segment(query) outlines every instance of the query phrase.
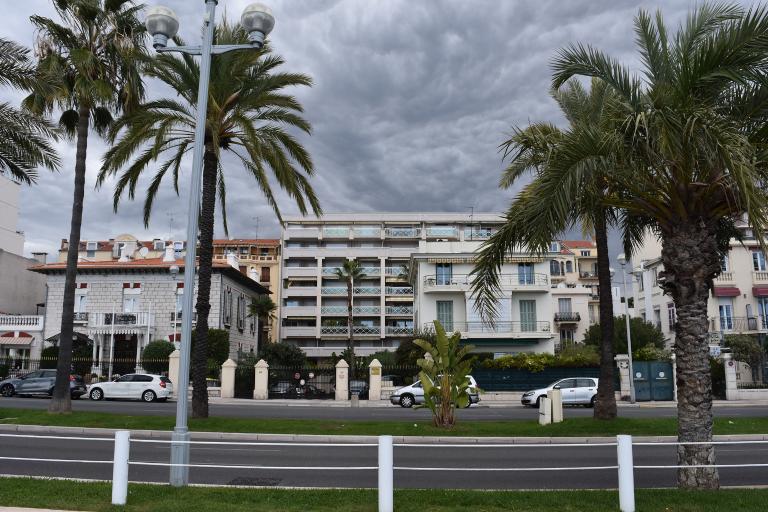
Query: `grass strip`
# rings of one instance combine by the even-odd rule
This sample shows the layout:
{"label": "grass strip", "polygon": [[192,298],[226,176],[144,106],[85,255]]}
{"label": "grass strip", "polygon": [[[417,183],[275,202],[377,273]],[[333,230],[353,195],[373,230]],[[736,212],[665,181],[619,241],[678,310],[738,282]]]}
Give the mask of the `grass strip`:
{"label": "grass strip", "polygon": [[[167,512],[189,512],[190,505],[197,512],[226,510],[230,512],[295,512],[319,511],[368,512],[377,510],[377,498],[375,490],[298,490],[188,487],[177,488],[161,485],[130,484],[127,507],[110,506],[111,488],[108,483],[32,479],[28,478],[0,478],[0,505],[100,512],[120,510],[130,512],[158,511]],[[618,510],[617,491],[525,491],[395,490],[395,509],[399,512],[446,512],[471,510],[475,512],[530,511],[602,512]],[[763,510],[768,499],[768,489],[731,489],[715,491],[687,491],[670,489],[666,490],[637,490],[636,498],[638,512],[681,512],[722,511],[735,512]]]}
{"label": "grass strip", "polygon": [[[294,434],[341,435],[452,436],[486,437],[490,436],[515,437],[557,436],[565,437],[606,436],[621,434],[656,436],[661,435],[677,435],[677,422],[675,418],[620,418],[610,421],[601,421],[590,418],[571,418],[562,423],[541,427],[536,421],[526,420],[492,421],[461,421],[452,429],[448,430],[435,428],[429,421],[384,420],[380,421],[255,419],[220,417],[212,417],[202,420],[190,419],[190,430],[202,432],[226,432]],[[125,429],[173,430],[174,418],[170,416],[154,416],[132,415],[92,412],[76,412],[66,415],[50,415],[46,411],[0,408],[0,424],[14,424]],[[715,418],[714,434],[762,434],[768,432],[768,417]]]}

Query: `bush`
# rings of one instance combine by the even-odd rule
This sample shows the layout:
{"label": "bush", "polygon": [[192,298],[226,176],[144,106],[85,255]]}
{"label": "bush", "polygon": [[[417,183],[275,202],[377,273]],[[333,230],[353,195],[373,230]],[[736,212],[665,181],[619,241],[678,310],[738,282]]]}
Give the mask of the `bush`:
{"label": "bush", "polygon": [[280,366],[296,368],[305,366],[307,362],[305,353],[298,347],[289,343],[280,342],[276,343],[265,343],[260,349],[254,363],[261,359],[265,360],[270,366]]}
{"label": "bush", "polygon": [[712,393],[714,398],[719,399],[725,399],[726,395],[725,370],[723,361],[717,358],[710,357],[709,360],[712,383]]}
{"label": "bush", "polygon": [[[665,346],[665,339],[663,333],[653,324],[645,321],[641,318],[630,318],[630,331],[632,339],[633,350],[638,350],[646,346],[652,346],[662,350]],[[626,321],[624,316],[619,316],[614,318],[614,327],[613,346],[615,354],[627,354]],[[586,331],[583,342],[584,344],[592,346],[599,347],[601,343],[601,329],[600,324],[594,324]]]}
{"label": "bush", "polygon": [[667,361],[671,360],[671,353],[668,351],[657,348],[657,347],[648,345],[633,352],[633,359],[637,361]]}
{"label": "bush", "polygon": [[142,366],[148,373],[159,374],[168,369],[168,360],[169,356],[175,349],[173,343],[163,340],[157,340],[147,344],[142,353]]}
{"label": "bush", "polygon": [[754,367],[759,367],[764,355],[763,350],[755,336],[742,334],[740,335],[726,335],[724,338],[724,345],[730,349],[734,360],[746,363]]}
{"label": "bush", "polygon": [[509,356],[505,356],[492,360],[483,361],[482,366],[491,369],[521,369],[533,372],[540,372],[547,368],[567,367],[571,368],[582,367],[599,367],[599,355],[595,346],[575,345],[565,349],[557,355],[546,353],[522,353]]}
{"label": "bush", "polygon": [[370,367],[370,363],[375,359],[379,361],[383,367],[389,367],[397,365],[397,358],[395,352],[387,350],[377,352],[365,357],[365,365]]}

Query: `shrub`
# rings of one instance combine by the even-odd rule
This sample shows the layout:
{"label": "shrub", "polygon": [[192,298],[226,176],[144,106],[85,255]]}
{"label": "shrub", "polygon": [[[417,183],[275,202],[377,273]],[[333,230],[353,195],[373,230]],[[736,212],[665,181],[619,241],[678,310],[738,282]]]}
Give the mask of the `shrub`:
{"label": "shrub", "polygon": [[168,360],[169,356],[175,349],[173,343],[163,340],[157,340],[147,344],[142,353],[142,367],[149,373],[158,374],[168,369]]}
{"label": "shrub", "polygon": [[271,366],[300,367],[305,366],[307,361],[305,353],[298,347],[290,343],[279,342],[277,343],[265,343],[258,352],[258,356],[255,358],[254,365],[259,359],[263,359]]}
{"label": "shrub", "polygon": [[724,345],[730,349],[734,360],[746,363],[754,367],[759,367],[764,355],[763,350],[756,338],[751,335],[726,335],[724,338]]}
{"label": "shrub", "polygon": [[660,349],[654,346],[647,345],[633,352],[633,359],[637,361],[669,361],[671,358],[671,353],[668,351]]}
{"label": "shrub", "polygon": [[[630,319],[630,331],[632,340],[633,350],[637,350],[647,346],[653,346],[660,349],[665,348],[665,339],[663,333],[653,324],[645,321],[641,318],[635,317]],[[624,316],[619,316],[614,318],[614,328],[613,345],[615,354],[627,354],[626,321]],[[600,324],[594,324],[589,328],[585,334],[583,344],[599,347],[601,343],[601,329]]]}
{"label": "shrub", "polygon": [[492,360],[483,361],[482,366],[486,368],[497,369],[520,369],[535,372],[540,372],[547,368],[568,367],[599,367],[599,355],[595,347],[582,345],[575,345],[565,349],[557,355],[546,353],[521,353],[509,356],[505,356]]}

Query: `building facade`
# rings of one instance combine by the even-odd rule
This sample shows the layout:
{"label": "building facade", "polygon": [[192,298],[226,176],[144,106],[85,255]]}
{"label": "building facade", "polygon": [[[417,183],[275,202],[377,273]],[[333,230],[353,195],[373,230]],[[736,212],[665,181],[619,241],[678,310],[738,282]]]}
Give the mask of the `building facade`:
{"label": "building facade", "polygon": [[[436,318],[457,330],[479,351],[506,354],[522,351],[551,352],[563,343],[580,341],[589,325],[591,302],[596,301],[596,276],[589,265],[597,257],[593,242],[572,242],[587,248],[589,256],[557,241],[548,255],[513,254],[502,270],[504,284],[500,307],[501,316],[493,328],[483,324],[477,316],[470,293],[470,274],[477,248],[496,231],[504,220],[497,214],[461,214],[377,213],[373,214],[332,214],[319,218],[288,218],[282,235],[281,330],[281,340],[300,346],[310,357],[322,358],[345,350],[347,341],[347,289],[344,281],[337,278],[334,272],[348,259],[359,260],[365,276],[353,286],[353,331],[357,355],[365,355],[382,350],[395,351],[401,340],[412,337],[413,331],[430,327]],[[599,321],[595,307],[592,320]]]}
{"label": "building facade", "polygon": [[[138,361],[145,344],[155,340],[180,341],[181,305],[184,292],[183,281],[184,261],[175,257],[173,246],[168,246],[166,257],[79,262],[75,302],[75,331],[87,337],[92,342],[94,373],[104,368],[104,360]],[[247,305],[260,295],[270,293],[267,289],[241,272],[238,267],[226,263],[214,262],[212,274],[209,321],[210,328],[228,330],[230,338],[230,357],[236,358],[239,352],[257,352],[258,319],[248,316]],[[31,270],[47,277],[48,291],[44,336],[46,340],[54,340],[60,331],[66,264],[55,263],[35,267]]]}

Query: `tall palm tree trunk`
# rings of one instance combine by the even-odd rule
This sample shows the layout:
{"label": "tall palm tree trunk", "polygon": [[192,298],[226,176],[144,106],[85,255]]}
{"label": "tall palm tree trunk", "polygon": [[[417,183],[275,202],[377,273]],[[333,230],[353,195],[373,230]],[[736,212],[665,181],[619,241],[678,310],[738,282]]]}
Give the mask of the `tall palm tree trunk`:
{"label": "tall palm tree trunk", "polygon": [[74,192],[71,220],[70,233],[68,244],[62,315],[59,339],[59,351],[57,365],[57,372],[53,395],[48,408],[49,413],[71,413],[71,401],[69,377],[71,371],[72,357],[73,326],[75,291],[83,209],[86,169],[86,162],[90,111],[87,106],[81,105],[78,111]]}
{"label": "tall palm tree trunk", "polygon": [[213,249],[212,245],[215,217],[215,209],[218,161],[215,151],[208,149],[204,155],[203,168],[203,181],[202,198],[200,212],[200,228],[198,258],[198,277],[196,310],[197,314],[197,321],[195,331],[195,342],[193,346],[193,380],[192,417],[197,418],[207,418],[209,414],[208,408],[207,375],[207,339],[209,326],[208,317],[210,310],[210,297]]}
{"label": "tall palm tree trunk", "polygon": [[349,362],[349,370],[350,380],[355,379],[356,369],[353,338],[353,287],[352,278],[350,277],[347,282],[348,321],[348,353],[351,360]]}
{"label": "tall palm tree trunk", "polygon": [[[678,411],[678,442],[704,442],[712,440],[712,385],[709,361],[707,304],[713,277],[720,271],[720,264],[715,225],[702,222],[690,221],[671,226],[669,232],[664,233],[662,246],[663,286],[673,297],[677,315],[675,350],[677,361]],[[719,478],[717,468],[678,468],[678,485],[683,488],[719,488]],[[678,465],[713,465],[715,460],[714,446],[710,445],[680,445],[678,449]]]}
{"label": "tall palm tree trunk", "polygon": [[598,387],[593,416],[596,419],[610,420],[617,416],[617,407],[615,398],[614,375],[614,352],[613,347],[614,325],[614,316],[612,298],[612,292],[608,246],[608,239],[605,209],[600,209],[595,220],[595,234],[597,249],[597,268],[599,288],[599,308],[601,337],[600,358],[600,371]]}

